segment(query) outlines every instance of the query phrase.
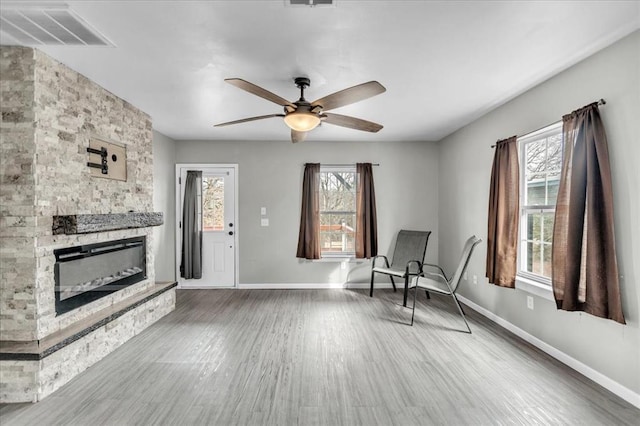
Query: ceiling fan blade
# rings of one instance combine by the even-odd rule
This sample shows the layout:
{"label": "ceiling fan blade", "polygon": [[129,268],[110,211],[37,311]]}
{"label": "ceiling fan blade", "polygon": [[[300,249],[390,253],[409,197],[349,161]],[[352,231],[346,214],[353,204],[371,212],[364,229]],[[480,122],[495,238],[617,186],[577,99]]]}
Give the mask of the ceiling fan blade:
{"label": "ceiling fan blade", "polygon": [[338,114],[328,113],[323,115],[323,123],[327,123],[330,124],[354,129],[364,131],[376,133],[384,127],[382,125],[369,121],[353,117]]}
{"label": "ceiling fan blade", "polygon": [[277,117],[284,117],[284,114],[271,114],[269,115],[257,116],[238,120],[217,124],[213,127],[221,127],[236,124],[252,121],[270,118]]}
{"label": "ceiling fan blade", "polygon": [[308,132],[304,132],[298,131],[292,129],[291,132],[291,137],[292,143],[294,143],[301,142],[305,140]]}
{"label": "ceiling fan blade", "polygon": [[250,93],[263,98],[270,101],[282,106],[289,106],[294,108],[295,111],[296,106],[289,101],[261,87],[249,82],[242,79],[236,78],[229,78],[225,80],[226,82]]}
{"label": "ceiling fan blade", "polygon": [[386,91],[386,88],[376,81],[372,81],[365,83],[342,90],[326,96],[311,103],[311,107],[322,106],[323,110],[326,111],[340,107],[360,101],[382,93]]}

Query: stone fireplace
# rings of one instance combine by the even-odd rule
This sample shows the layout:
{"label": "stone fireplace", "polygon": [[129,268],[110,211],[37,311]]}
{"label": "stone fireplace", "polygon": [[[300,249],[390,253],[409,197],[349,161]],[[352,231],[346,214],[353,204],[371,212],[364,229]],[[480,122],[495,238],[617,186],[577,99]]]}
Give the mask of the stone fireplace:
{"label": "stone fireplace", "polygon": [[[162,213],[153,213],[152,123],[148,115],[88,79],[37,50],[29,48],[1,46],[0,51],[0,80],[2,112],[0,154],[0,219],[0,402],[38,401],[53,391],[175,308],[175,283],[155,283],[152,227],[162,224]],[[87,164],[89,142],[96,138],[125,146],[127,177],[122,181],[93,176]],[[110,262],[120,266],[104,266]]]}

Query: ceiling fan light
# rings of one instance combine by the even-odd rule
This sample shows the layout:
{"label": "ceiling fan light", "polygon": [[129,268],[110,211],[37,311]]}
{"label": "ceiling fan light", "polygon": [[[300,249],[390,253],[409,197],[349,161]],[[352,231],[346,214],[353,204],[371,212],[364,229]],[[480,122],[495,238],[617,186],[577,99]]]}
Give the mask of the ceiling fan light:
{"label": "ceiling fan light", "polygon": [[320,122],[320,119],[317,114],[315,114],[308,112],[297,111],[288,114],[283,118],[288,127],[296,131],[304,132],[309,131],[317,127]]}

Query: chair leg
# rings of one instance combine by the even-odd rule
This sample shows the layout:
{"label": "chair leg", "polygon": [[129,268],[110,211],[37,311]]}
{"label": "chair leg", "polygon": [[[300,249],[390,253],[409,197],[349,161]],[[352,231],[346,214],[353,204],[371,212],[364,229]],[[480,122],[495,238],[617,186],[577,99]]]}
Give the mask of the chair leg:
{"label": "chair leg", "polygon": [[428,299],[430,299],[430,294],[426,289],[425,291],[427,300]]}
{"label": "chair leg", "polygon": [[403,307],[405,307],[407,306],[407,302],[409,283],[409,276],[407,273],[405,276],[404,292],[403,297]]}
{"label": "chair leg", "polygon": [[375,272],[373,270],[371,273],[370,290],[370,297],[374,296],[373,295],[374,281],[374,276]]}
{"label": "chair leg", "polygon": [[414,297],[412,309],[411,326],[413,326],[414,320],[415,311],[416,303],[416,298],[418,290],[417,284],[414,290]]}
{"label": "chair leg", "polygon": [[464,321],[466,326],[469,333],[470,334],[472,333],[461,306],[456,296],[455,297],[455,293],[452,293],[452,296],[457,308],[458,308],[459,312],[461,315]]}
{"label": "chair leg", "polygon": [[395,282],[393,276],[389,276],[390,279],[393,286],[394,293],[395,292],[396,292],[397,289],[396,288]]}

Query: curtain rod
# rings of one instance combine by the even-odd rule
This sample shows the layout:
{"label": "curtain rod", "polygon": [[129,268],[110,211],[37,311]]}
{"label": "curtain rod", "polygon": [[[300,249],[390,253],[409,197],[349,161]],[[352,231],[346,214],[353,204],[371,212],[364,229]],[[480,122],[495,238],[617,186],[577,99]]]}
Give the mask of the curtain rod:
{"label": "curtain rod", "polygon": [[[349,164],[329,164],[321,163],[320,162],[321,166],[330,167],[349,167],[357,165],[355,163]],[[378,163],[372,163],[372,166],[380,166],[380,164]],[[313,163],[306,163],[304,164],[305,166],[308,164],[315,164]]]}
{"label": "curtain rod", "polygon": [[[534,133],[545,128],[549,126],[554,123],[551,123],[538,129],[525,133],[526,134]],[[602,98],[596,103],[599,105],[605,105],[606,103],[606,101]],[[496,144],[492,145],[491,144],[491,148],[495,148],[496,146]]]}

